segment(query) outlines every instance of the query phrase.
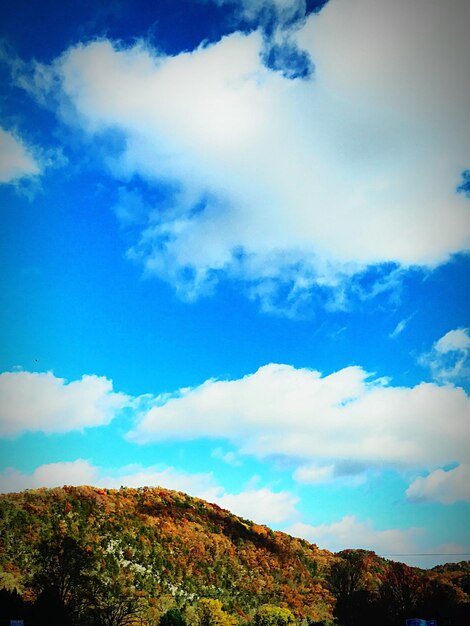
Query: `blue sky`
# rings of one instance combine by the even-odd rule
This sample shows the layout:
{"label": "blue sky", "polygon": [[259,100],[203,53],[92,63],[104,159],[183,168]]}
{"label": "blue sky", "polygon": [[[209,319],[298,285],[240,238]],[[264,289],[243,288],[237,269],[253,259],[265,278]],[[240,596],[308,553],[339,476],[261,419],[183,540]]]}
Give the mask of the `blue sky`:
{"label": "blue sky", "polygon": [[160,485],[203,497],[246,517],[308,539],[326,548],[364,547],[422,566],[469,557],[470,413],[469,249],[470,233],[470,115],[468,1],[330,0],[326,3],[297,0],[205,0],[93,2],[20,2],[1,6],[0,194],[3,241],[1,249],[0,490],[69,484]]}

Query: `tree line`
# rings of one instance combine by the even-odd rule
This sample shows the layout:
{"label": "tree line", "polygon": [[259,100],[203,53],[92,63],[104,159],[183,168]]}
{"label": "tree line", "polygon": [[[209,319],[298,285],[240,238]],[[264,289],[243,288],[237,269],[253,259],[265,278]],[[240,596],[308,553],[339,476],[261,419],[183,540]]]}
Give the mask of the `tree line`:
{"label": "tree line", "polygon": [[402,626],[406,618],[437,619],[438,626],[458,626],[470,623],[470,572],[459,574],[458,585],[451,578],[441,575],[432,576],[399,562],[390,562],[381,576],[375,575],[373,553],[359,550],[345,551],[334,561],[325,575],[325,582],[335,599],[333,619],[315,622],[310,619],[296,619],[290,608],[264,604],[250,616],[243,614],[233,615],[224,609],[222,602],[216,598],[195,598],[177,606],[174,598],[167,599],[172,606],[162,612],[162,603],[157,605],[147,595],[135,588],[135,579],[130,579],[122,568],[112,566],[112,560],[102,563],[95,553],[74,538],[59,531],[38,543],[31,560],[26,595],[4,589],[0,590],[0,603],[4,618],[25,618],[27,626],[234,626],[250,623],[254,626],[328,626],[335,624],[342,626],[371,626],[379,623],[385,626]]}
{"label": "tree line", "polygon": [[386,568],[378,575],[374,575],[374,558],[370,564],[371,553],[360,550],[348,550],[341,553],[341,558],[331,565],[327,578],[329,586],[336,600],[334,611],[336,622],[342,626],[374,626],[378,624],[386,626],[403,626],[406,619],[416,617],[428,620],[436,619],[438,626],[463,626],[470,623],[470,572],[467,564],[467,571],[458,569],[453,572],[428,572],[414,568],[400,562],[388,562]]}

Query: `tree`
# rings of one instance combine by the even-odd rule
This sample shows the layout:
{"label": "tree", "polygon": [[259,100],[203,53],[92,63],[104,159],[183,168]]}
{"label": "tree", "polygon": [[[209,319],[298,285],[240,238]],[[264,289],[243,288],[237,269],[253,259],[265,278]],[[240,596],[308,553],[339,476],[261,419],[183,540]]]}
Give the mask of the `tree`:
{"label": "tree", "polygon": [[133,557],[128,543],[123,549],[119,542],[108,541],[106,547],[101,553],[96,549],[94,587],[91,602],[91,609],[97,626],[125,626],[136,623],[137,618],[142,616],[144,612],[148,607],[148,599],[143,589],[148,577],[148,570],[137,562],[130,561]]}
{"label": "tree", "polygon": [[291,611],[287,608],[283,608],[271,605],[264,605],[258,609],[254,619],[255,626],[287,626],[295,623],[295,618]]}
{"label": "tree", "polygon": [[468,603],[468,596],[459,586],[454,584],[443,576],[430,576],[425,586],[421,604],[420,614],[427,619],[436,619],[439,624],[446,625],[444,624],[464,623],[464,620],[459,619],[462,615]]}
{"label": "tree", "polygon": [[235,618],[230,615],[223,610],[222,604],[219,600],[208,598],[201,598],[195,608],[195,615],[198,625],[199,626],[235,626],[236,622]]}
{"label": "tree", "polygon": [[73,537],[58,533],[40,542],[34,556],[34,569],[31,579],[31,586],[37,597],[35,611],[39,620],[44,620],[52,625],[85,625],[88,620],[87,614],[89,603],[89,598],[92,591],[93,567],[93,557]]}
{"label": "tree", "polygon": [[140,614],[141,610],[139,599],[132,595],[118,595],[107,594],[99,598],[98,606],[93,607],[94,618],[96,623],[100,626],[127,626],[136,623],[136,617]]}
{"label": "tree", "polygon": [[404,619],[409,618],[414,616],[420,604],[420,600],[423,596],[424,590],[424,579],[412,568],[403,563],[397,562],[392,562],[389,567],[387,572],[384,577],[379,593],[384,614],[388,616],[388,623],[392,625],[397,624],[402,624]]}
{"label": "tree", "polygon": [[366,572],[364,557],[361,552],[352,551],[343,553],[340,559],[331,566],[327,579],[331,591],[336,599],[336,604],[334,612],[340,623],[346,626],[353,626],[356,622],[356,618],[360,617],[360,606],[363,602],[363,597],[366,586],[365,576]]}
{"label": "tree", "polygon": [[186,626],[187,624],[183,614],[181,610],[175,607],[170,609],[160,617],[159,626]]}

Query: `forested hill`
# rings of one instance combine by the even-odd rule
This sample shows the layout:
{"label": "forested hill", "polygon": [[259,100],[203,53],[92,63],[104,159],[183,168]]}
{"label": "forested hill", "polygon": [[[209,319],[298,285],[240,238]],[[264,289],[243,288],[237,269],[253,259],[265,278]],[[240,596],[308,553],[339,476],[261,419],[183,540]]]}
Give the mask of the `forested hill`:
{"label": "forested hill", "polygon": [[30,573],[32,560],[39,564],[40,559],[33,551],[39,547],[46,552],[46,544],[60,552],[62,537],[70,538],[94,561],[93,568],[99,577],[113,576],[116,595],[133,589],[147,597],[158,613],[175,603],[183,605],[201,597],[218,598],[230,613],[244,617],[264,603],[288,606],[296,615],[305,615],[318,620],[331,614],[332,598],[318,572],[326,568],[333,557],[330,553],[306,542],[242,519],[215,505],[182,493],[156,488],[108,490],[88,487],[66,487],[54,489],[42,489],[1,496],[1,561],[3,586],[26,595],[31,587]]}
{"label": "forested hill", "polygon": [[393,623],[397,593],[407,591],[400,610],[442,611],[442,607],[457,619],[468,614],[468,568],[464,565],[427,573],[382,559],[368,551],[348,551],[335,555],[305,541],[240,518],[217,506],[179,492],[156,488],[108,490],[89,487],[65,487],[33,490],[0,496],[0,601],[9,615],[0,612],[0,620],[26,616],[31,624],[62,625],[66,624],[119,626],[130,623],[169,626],[187,623],[202,626],[228,626],[235,623],[246,624],[254,618],[262,626],[260,614],[264,605],[277,607],[278,623],[296,620],[298,624],[330,623],[334,615],[346,625],[348,617],[359,611],[364,625],[381,615],[383,623]]}

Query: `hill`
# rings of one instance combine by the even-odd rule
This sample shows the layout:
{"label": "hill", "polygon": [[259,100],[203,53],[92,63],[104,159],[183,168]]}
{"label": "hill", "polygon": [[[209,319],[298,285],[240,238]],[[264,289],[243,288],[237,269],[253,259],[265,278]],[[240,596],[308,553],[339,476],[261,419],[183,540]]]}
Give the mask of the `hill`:
{"label": "hill", "polygon": [[[381,591],[397,567],[405,578],[405,587],[436,584],[451,600],[453,614],[459,615],[468,609],[468,568],[464,563],[428,573],[387,561],[370,552],[348,551],[335,555],[308,542],[251,522],[215,505],[179,492],[156,488],[108,490],[88,486],[33,490],[0,496],[0,598],[9,611],[30,616],[30,622],[62,625],[68,623],[116,626],[133,623],[158,624],[161,616],[175,615],[171,610],[178,609],[187,621],[203,626],[201,597],[213,600],[205,607],[221,615],[213,617],[213,624],[248,623],[265,604],[289,609],[299,624],[330,623],[334,615],[341,619],[342,608],[350,615],[362,601],[363,624],[368,624],[364,611],[372,616],[384,608]],[[355,572],[356,584],[344,595],[343,583]],[[65,608],[69,612],[58,617]]]}
{"label": "hill", "polygon": [[230,612],[246,618],[259,606],[266,603],[288,606],[296,615],[319,619],[331,615],[332,598],[318,573],[327,567],[334,555],[309,543],[269,529],[236,516],[214,504],[178,492],[155,488],[109,490],[86,487],[65,487],[50,490],[42,489],[1,496],[0,503],[2,545],[0,549],[1,580],[4,587],[27,595],[31,582],[28,578],[34,551],[42,542],[58,545],[62,537],[72,538],[107,569],[121,571],[124,587],[132,587],[153,599],[156,613],[163,611],[175,601],[180,604],[202,597],[217,597]]}

